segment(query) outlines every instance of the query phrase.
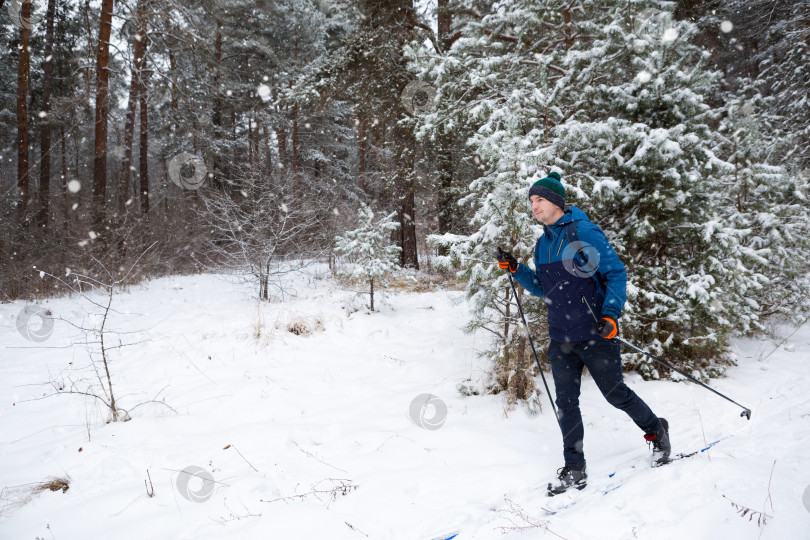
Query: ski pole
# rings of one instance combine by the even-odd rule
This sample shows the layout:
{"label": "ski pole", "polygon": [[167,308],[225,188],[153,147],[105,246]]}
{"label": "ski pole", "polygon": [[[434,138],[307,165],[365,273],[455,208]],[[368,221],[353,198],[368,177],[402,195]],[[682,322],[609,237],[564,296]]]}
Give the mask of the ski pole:
{"label": "ski pole", "polygon": [[[751,410],[698,380],[679,369],[665,362],[648,352],[628,342],[617,335],[614,339],[616,339],[623,344],[651,358],[666,367],[682,375],[691,381],[699,385],[742,408],[744,411],[739,415],[750,420],[751,416]],[[594,312],[586,298],[583,292],[581,296],[583,302],[587,307],[596,322],[599,322]]]}
{"label": "ski pole", "polygon": [[[536,362],[545,388],[557,421],[560,425],[560,419],[558,413],[542,370],[530,332],[515,286],[511,271],[507,270],[510,283],[518,308],[531,348],[534,358]],[[504,252],[499,246],[498,251],[499,255]]]}

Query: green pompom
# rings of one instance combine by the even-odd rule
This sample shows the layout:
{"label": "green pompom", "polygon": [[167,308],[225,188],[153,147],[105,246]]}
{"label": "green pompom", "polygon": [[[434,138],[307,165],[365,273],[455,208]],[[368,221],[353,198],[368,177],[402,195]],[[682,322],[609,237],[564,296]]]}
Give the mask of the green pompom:
{"label": "green pompom", "polygon": [[548,174],[549,179],[550,178],[553,178],[557,180],[557,181],[561,181],[561,176],[558,172],[554,171]]}

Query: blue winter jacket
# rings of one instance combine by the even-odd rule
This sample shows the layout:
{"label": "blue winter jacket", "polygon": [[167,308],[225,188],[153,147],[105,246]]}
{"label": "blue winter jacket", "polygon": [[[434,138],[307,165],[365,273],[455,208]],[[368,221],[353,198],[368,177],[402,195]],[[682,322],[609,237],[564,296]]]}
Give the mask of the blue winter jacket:
{"label": "blue winter jacket", "polygon": [[[583,293],[597,317],[609,316],[618,321],[626,300],[626,285],[627,277],[624,265],[600,228],[589,220],[586,214],[575,206],[570,206],[557,222],[550,226],[544,226],[544,234],[538,239],[534,252],[535,272],[522,263],[514,275],[515,279],[531,294],[544,298],[548,311],[549,336],[552,340],[564,342],[587,341],[597,336],[594,318],[582,300]],[[571,221],[576,222],[577,238],[581,246],[568,245],[567,227]]]}

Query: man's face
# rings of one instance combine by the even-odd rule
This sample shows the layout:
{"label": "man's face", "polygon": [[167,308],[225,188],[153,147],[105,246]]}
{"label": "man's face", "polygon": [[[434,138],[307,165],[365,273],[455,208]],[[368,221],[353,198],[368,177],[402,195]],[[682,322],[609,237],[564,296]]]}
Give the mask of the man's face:
{"label": "man's face", "polygon": [[545,225],[550,225],[556,222],[563,213],[562,209],[548,200],[537,195],[532,195],[530,199],[532,212],[537,220]]}

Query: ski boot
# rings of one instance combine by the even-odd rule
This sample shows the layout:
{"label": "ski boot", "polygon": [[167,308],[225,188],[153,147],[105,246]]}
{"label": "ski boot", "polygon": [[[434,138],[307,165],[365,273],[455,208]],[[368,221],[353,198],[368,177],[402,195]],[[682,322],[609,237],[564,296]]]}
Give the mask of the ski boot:
{"label": "ski boot", "polygon": [[587,481],[587,476],[585,466],[580,469],[565,466],[557,470],[557,475],[556,484],[549,481],[547,496],[554,496],[563,493],[570,488],[581,490],[586,487]]}
{"label": "ski boot", "polygon": [[658,432],[645,434],[644,437],[648,444],[651,443],[652,449],[652,458],[654,467],[666,464],[670,462],[671,445],[668,433],[669,429],[668,422],[665,418],[659,418],[662,427]]}

